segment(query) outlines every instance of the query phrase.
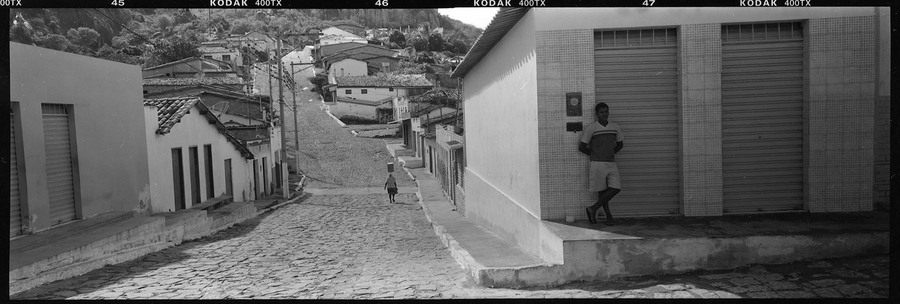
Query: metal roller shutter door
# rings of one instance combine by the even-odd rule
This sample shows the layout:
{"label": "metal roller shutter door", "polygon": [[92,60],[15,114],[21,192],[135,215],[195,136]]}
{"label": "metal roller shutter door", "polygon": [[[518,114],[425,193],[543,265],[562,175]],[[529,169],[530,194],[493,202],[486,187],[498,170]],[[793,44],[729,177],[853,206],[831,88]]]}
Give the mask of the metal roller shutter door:
{"label": "metal roller shutter door", "polygon": [[[655,216],[680,214],[679,201],[679,159],[677,91],[677,66],[676,29],[663,29],[595,32],[595,63],[596,99],[610,105],[610,121],[618,123],[624,134],[625,148],[615,156],[620,173],[623,191],[610,202],[614,216]],[[595,120],[592,106],[586,114]]]}
{"label": "metal roller shutter door", "polygon": [[723,26],[722,71],[723,173],[723,213],[731,214],[799,210],[803,210],[803,43],[800,22],[732,25]]}
{"label": "metal roller shutter door", "polygon": [[10,107],[10,237],[18,236],[22,234],[21,227],[21,209],[19,193],[19,186],[18,167],[15,125],[13,109]]}
{"label": "metal roller shutter door", "polygon": [[66,105],[48,104],[42,104],[42,112],[46,155],[47,183],[49,198],[51,225],[55,225],[76,219],[76,214],[74,180],[74,170],[72,160],[72,155],[68,109]]}

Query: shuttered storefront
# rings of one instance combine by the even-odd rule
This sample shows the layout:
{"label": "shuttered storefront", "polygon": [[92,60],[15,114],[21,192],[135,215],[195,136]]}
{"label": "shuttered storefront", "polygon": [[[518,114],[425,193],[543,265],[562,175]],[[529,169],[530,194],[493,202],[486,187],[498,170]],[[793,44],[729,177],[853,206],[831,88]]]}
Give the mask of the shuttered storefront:
{"label": "shuttered storefront", "polygon": [[730,214],[796,210],[803,210],[803,41],[801,24],[797,22],[781,23],[726,25],[722,27],[722,115],[723,127],[723,212]]}
{"label": "shuttered storefront", "polygon": [[[655,29],[604,31],[595,32],[595,63],[596,99],[610,105],[610,120],[620,125],[625,137],[625,148],[615,156],[622,180],[623,191],[613,199],[611,206],[614,216],[652,216],[680,214],[679,205],[679,160],[677,90],[677,37],[675,28]],[[593,101],[584,101],[592,107],[585,113],[594,121]]]}
{"label": "shuttered storefront", "polygon": [[72,144],[70,134],[69,109],[66,105],[52,104],[42,104],[44,136],[46,155],[46,165],[47,183],[49,198],[51,226],[76,219],[76,209],[75,184]]}
{"label": "shuttered storefront", "polygon": [[18,158],[18,154],[16,142],[15,113],[13,113],[14,109],[10,106],[10,192],[10,237],[18,236],[22,234],[21,225],[21,205],[19,193]]}

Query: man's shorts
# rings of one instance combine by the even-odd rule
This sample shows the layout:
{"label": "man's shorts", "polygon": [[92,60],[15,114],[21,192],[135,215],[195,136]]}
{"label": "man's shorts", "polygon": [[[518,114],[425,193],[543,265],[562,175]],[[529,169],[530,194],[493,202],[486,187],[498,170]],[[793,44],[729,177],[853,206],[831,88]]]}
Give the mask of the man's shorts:
{"label": "man's shorts", "polygon": [[589,187],[589,191],[603,191],[609,188],[621,189],[621,184],[619,172],[615,162],[604,162],[590,161]]}

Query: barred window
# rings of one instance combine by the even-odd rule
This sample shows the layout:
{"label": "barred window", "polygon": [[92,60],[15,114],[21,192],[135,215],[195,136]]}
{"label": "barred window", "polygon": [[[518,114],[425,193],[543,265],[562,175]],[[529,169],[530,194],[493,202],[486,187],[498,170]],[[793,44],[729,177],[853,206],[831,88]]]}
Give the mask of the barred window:
{"label": "barred window", "polygon": [[673,46],[677,44],[676,28],[664,28],[662,29],[619,30],[599,31],[595,32],[595,48],[631,47],[644,46]]}
{"label": "barred window", "polygon": [[733,42],[764,41],[786,40],[802,39],[802,24],[799,22],[780,22],[776,23],[746,24],[740,24],[722,25],[722,43]]}

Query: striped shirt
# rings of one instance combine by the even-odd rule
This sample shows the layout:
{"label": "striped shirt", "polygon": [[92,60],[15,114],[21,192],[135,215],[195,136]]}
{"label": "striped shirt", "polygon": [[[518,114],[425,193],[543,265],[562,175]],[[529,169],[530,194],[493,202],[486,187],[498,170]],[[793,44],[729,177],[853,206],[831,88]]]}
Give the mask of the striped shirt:
{"label": "striped shirt", "polygon": [[585,128],[582,135],[581,142],[589,144],[591,150],[590,161],[614,162],[615,148],[618,142],[624,141],[624,137],[622,132],[617,124],[609,121],[605,127],[595,120]]}

